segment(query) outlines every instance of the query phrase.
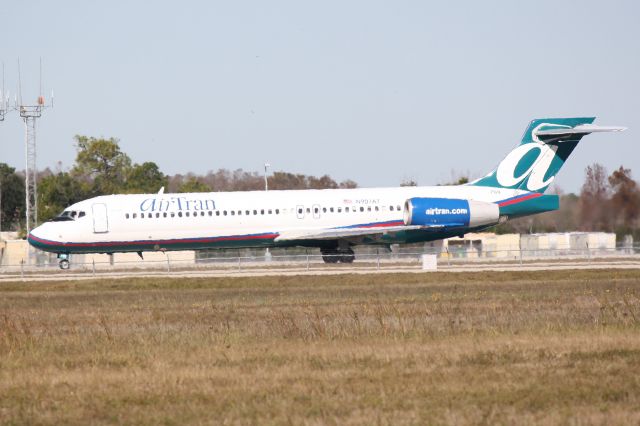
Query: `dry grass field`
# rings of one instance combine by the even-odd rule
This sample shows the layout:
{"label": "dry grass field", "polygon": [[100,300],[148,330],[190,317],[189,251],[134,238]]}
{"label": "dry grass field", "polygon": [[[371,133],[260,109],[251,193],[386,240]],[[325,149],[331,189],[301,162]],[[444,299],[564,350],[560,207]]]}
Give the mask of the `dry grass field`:
{"label": "dry grass field", "polygon": [[0,424],[186,424],[640,424],[640,271],[608,271],[398,274],[251,278],[95,280],[58,283],[10,283],[0,285]]}

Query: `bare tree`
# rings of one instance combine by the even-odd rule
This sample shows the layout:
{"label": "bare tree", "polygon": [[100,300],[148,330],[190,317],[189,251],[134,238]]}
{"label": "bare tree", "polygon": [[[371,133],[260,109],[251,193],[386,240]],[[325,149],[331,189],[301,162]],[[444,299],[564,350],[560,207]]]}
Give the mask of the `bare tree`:
{"label": "bare tree", "polygon": [[624,233],[630,233],[637,228],[640,211],[640,190],[637,183],[631,177],[631,171],[620,165],[620,168],[614,171],[608,179],[610,185],[612,190],[610,215],[614,218],[614,224],[617,232]]}
{"label": "bare tree", "polygon": [[610,231],[612,223],[609,212],[609,187],[607,179],[607,171],[602,165],[595,163],[585,169],[585,180],[581,190],[580,199],[580,228],[585,231]]}

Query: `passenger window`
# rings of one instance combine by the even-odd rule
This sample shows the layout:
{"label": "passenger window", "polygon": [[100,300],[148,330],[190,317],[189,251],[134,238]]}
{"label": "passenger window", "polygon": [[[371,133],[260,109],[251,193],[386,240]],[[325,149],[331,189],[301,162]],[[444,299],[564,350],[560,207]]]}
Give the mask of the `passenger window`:
{"label": "passenger window", "polygon": [[400,206],[396,206],[397,211],[400,211],[401,210]]}
{"label": "passenger window", "polygon": [[302,214],[303,213],[303,209],[301,208],[298,209],[298,214]]}
{"label": "passenger window", "polygon": [[223,215],[226,216],[227,216],[227,211],[225,211],[227,210],[223,211]]}
{"label": "passenger window", "polygon": [[141,212],[140,217],[143,218],[145,217],[143,212],[142,214]]}
{"label": "passenger window", "polygon": [[272,214],[272,210],[270,208],[268,211],[268,214]]}
{"label": "passenger window", "polygon": [[246,210],[245,213],[245,215],[250,215],[250,211],[248,210]]}
{"label": "passenger window", "polygon": [[203,216],[205,216],[205,212],[203,210],[200,215]]}
{"label": "passenger window", "polygon": [[253,215],[257,215],[257,213],[258,215],[257,210],[253,210]]}
{"label": "passenger window", "polygon": [[349,212],[349,210],[350,212],[349,207],[345,207],[345,212]]}
{"label": "passenger window", "polygon": [[[339,214],[342,210],[342,208],[340,207],[339,208],[338,206],[337,211]],[[348,211],[347,209],[346,211]]]}
{"label": "passenger window", "polygon": [[125,215],[126,220],[127,219],[129,219],[129,215],[127,212]]}
{"label": "passenger window", "polygon": [[332,206],[330,209],[331,214],[332,213],[334,212],[334,208]]}
{"label": "passenger window", "polygon": [[167,213],[165,211],[163,214],[164,219],[165,218],[167,217]]}
{"label": "passenger window", "polygon": [[134,220],[137,216],[136,212],[135,214],[134,212],[132,216],[133,218]]}
{"label": "passenger window", "polygon": [[171,216],[172,218],[175,217],[175,213],[173,212],[171,212]]}
{"label": "passenger window", "polygon": [[178,216],[181,217],[182,217],[182,212],[178,212]]}
{"label": "passenger window", "polygon": [[309,214],[310,212],[310,208],[306,208],[306,213]]}
{"label": "passenger window", "polygon": [[156,218],[159,218],[160,217],[160,213],[158,213],[160,212],[156,213]]}
{"label": "passenger window", "polygon": [[379,207],[377,206],[375,206],[375,211],[379,211]]}
{"label": "passenger window", "polygon": [[220,211],[216,211],[216,216],[220,216]]}
{"label": "passenger window", "polygon": [[231,215],[235,215],[235,211],[231,211]]}
{"label": "passenger window", "polygon": [[80,218],[85,216],[85,212],[84,211],[80,211],[78,217]]}
{"label": "passenger window", "polygon": [[261,209],[260,212],[261,215],[264,215],[265,212],[264,209]]}
{"label": "passenger window", "polygon": [[392,206],[390,206],[389,209],[390,211],[394,211],[394,207]]}
{"label": "passenger window", "polygon": [[279,214],[279,209],[275,209],[275,213],[278,214]]}
{"label": "passenger window", "polygon": [[319,212],[319,210],[316,206],[314,209],[314,214],[318,214]]}
{"label": "passenger window", "polygon": [[371,206],[368,206],[367,209],[367,211],[371,212],[372,211]]}
{"label": "passenger window", "polygon": [[360,207],[360,212],[363,212],[364,211],[364,207]]}
{"label": "passenger window", "polygon": [[212,213],[212,211],[208,211],[208,215],[211,216],[212,216],[213,211]]}
{"label": "passenger window", "polygon": [[189,212],[185,212],[186,217],[189,217],[190,215],[190,213]]}
{"label": "passenger window", "polygon": [[325,207],[322,208],[323,213],[326,213],[327,212],[327,208]]}

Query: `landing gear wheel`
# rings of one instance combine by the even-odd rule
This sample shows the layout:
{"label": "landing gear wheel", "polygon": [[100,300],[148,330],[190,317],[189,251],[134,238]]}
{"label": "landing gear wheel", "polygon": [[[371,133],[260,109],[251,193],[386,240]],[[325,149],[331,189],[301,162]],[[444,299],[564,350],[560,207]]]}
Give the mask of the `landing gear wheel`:
{"label": "landing gear wheel", "polygon": [[348,254],[346,255],[342,255],[340,258],[340,262],[343,263],[353,263],[355,259],[355,255],[353,254]]}
{"label": "landing gear wheel", "polygon": [[350,248],[345,250],[341,250],[340,262],[343,263],[353,263],[355,259],[355,255],[352,249]]}
{"label": "landing gear wheel", "polygon": [[353,263],[355,259],[355,254],[351,248],[347,248],[345,249],[327,249],[321,250],[322,257],[325,263],[329,264],[342,263]]}
{"label": "landing gear wheel", "polygon": [[67,259],[63,259],[59,261],[59,265],[60,269],[64,270],[68,270],[70,266],[70,264],[68,260]]}
{"label": "landing gear wheel", "polygon": [[337,250],[321,250],[322,257],[324,262],[328,264],[338,263],[339,262],[341,257],[338,252]]}

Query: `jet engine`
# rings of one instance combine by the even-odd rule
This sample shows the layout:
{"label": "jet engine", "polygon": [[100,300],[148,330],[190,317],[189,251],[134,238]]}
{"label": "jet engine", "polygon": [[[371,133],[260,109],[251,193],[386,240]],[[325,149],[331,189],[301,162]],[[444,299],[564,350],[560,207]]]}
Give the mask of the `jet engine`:
{"label": "jet engine", "polygon": [[472,200],[460,199],[434,198],[412,198],[405,201],[404,212],[404,225],[424,225],[447,226],[474,227],[497,224],[499,220],[499,208],[497,204]]}

